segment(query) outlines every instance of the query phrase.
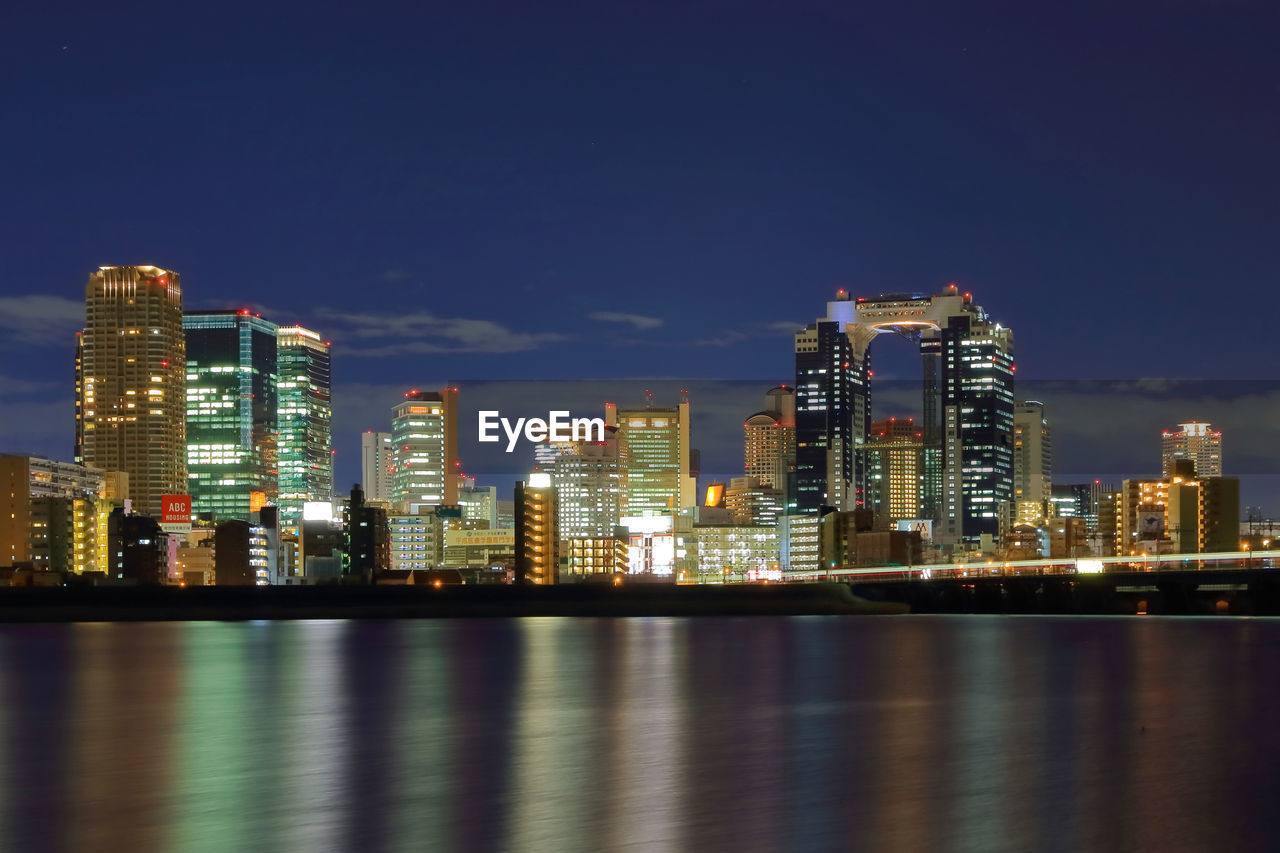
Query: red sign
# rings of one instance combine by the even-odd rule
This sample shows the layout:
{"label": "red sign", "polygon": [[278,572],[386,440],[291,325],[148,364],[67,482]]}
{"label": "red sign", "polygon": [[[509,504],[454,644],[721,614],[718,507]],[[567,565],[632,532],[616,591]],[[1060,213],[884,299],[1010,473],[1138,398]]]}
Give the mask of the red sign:
{"label": "red sign", "polygon": [[163,495],[161,499],[161,528],[168,532],[189,532],[191,528],[192,499],[190,495]]}

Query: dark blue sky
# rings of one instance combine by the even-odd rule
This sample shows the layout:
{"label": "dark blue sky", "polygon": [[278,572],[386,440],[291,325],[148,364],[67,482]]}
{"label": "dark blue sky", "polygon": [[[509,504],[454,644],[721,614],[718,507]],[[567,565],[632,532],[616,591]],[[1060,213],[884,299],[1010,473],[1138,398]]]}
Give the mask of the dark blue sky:
{"label": "dark blue sky", "polygon": [[[1280,17],[1273,2],[928,3],[690,2],[319,4],[7,4],[0,14],[0,110],[4,111],[0,300],[0,437],[7,449],[70,454],[70,338],[87,273],[101,263],[154,263],[180,271],[190,307],[260,305],[271,320],[308,322],[335,341],[335,398],[341,410],[344,389],[511,377],[693,376],[785,380],[792,374],[790,326],[814,318],[836,285],[862,293],[933,289],[955,279],[1016,333],[1020,378],[1261,378],[1274,376],[1272,300],[1280,267],[1280,74],[1273,43]],[[339,415],[342,430],[386,426],[364,409]],[[355,435],[336,435],[339,452],[353,458]],[[910,371],[900,345],[883,362]],[[49,334],[20,331],[30,318],[42,318]]]}

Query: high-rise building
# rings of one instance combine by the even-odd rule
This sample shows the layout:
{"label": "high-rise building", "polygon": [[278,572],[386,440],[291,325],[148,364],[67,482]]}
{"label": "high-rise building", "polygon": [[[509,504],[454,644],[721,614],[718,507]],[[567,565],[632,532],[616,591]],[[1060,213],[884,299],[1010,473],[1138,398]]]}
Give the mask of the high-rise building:
{"label": "high-rise building", "polygon": [[1013,415],[1014,433],[1014,500],[1019,503],[1032,502],[1042,505],[1041,515],[1049,508],[1045,505],[1052,495],[1052,447],[1050,423],[1045,414],[1044,404],[1038,401],[1026,401],[1015,406]]}
{"label": "high-rise building", "polygon": [[79,340],[77,413],[78,457],[88,466],[127,473],[133,510],[141,514],[159,515],[161,495],[187,493],[186,445],[185,346],[182,324],[182,294],[178,273],[151,266],[105,266],[90,275],[86,287],[86,326]]}
{"label": "high-rise building", "polygon": [[977,542],[982,535],[996,536],[999,532],[999,504],[1013,499],[1013,341],[1011,331],[989,321],[980,308],[976,312],[950,317],[946,327],[940,330],[940,421],[942,432],[941,531],[965,542]]}
{"label": "high-rise building", "polygon": [[747,418],[744,423],[744,475],[756,478],[761,485],[786,492],[789,475],[794,470],[796,449],[796,396],[794,388],[779,386],[768,391],[765,396],[765,408]]}
{"label": "high-rise building", "polygon": [[923,445],[922,434],[917,428],[913,418],[891,418],[873,422],[863,450],[867,483],[867,507],[888,520],[907,520],[921,518],[921,490],[923,475]]}
{"label": "high-rise building", "polygon": [[627,455],[617,427],[606,427],[604,440],[599,442],[583,440],[565,443],[566,450],[553,460],[549,470],[559,501],[557,516],[559,536],[562,540],[580,537],[599,537],[612,536],[626,512],[626,469]]}
{"label": "high-rise building", "polygon": [[187,464],[193,515],[216,523],[232,519],[249,521],[251,513],[278,498],[277,419],[277,325],[245,310],[188,312],[183,317],[186,345]]}
{"label": "high-rise building", "polygon": [[549,473],[539,472],[530,475],[527,481],[517,482],[515,490],[515,578],[517,583],[554,584],[558,581],[559,554],[556,515],[557,498]]}
{"label": "high-rise building", "polygon": [[697,506],[696,479],[691,472],[690,411],[688,402],[681,402],[674,407],[653,407],[620,409],[611,404],[606,405],[606,425],[618,427],[618,438],[625,450],[626,516],[635,517],[672,514]]}
{"label": "high-rise building", "polygon": [[870,429],[869,347],[878,335],[888,333],[918,341],[923,367],[923,451],[922,516],[935,519],[934,534],[939,541],[977,543],[1000,532],[1000,505],[1013,499],[1013,337],[1011,331],[997,323],[953,284],[934,295],[892,294],[854,300],[843,290],[827,306],[827,316],[796,335],[797,403],[796,507],[805,512],[825,505],[840,509],[866,506],[866,483],[862,454],[850,454],[866,440]]}
{"label": "high-rise building", "polygon": [[775,527],[786,509],[783,492],[771,486],[761,483],[758,478],[751,476],[732,478],[723,494],[723,504],[733,524],[743,526],[762,526]]}
{"label": "high-rise building", "polygon": [[1194,463],[1195,477],[1222,477],[1222,433],[1211,429],[1209,423],[1191,422],[1180,424],[1177,432],[1166,431],[1162,433],[1162,472],[1165,477],[1171,476],[1175,460],[1186,459]]}
{"label": "high-rise building", "polygon": [[391,433],[367,431],[361,435],[361,458],[362,482],[365,498],[370,501],[380,501],[389,504],[393,503],[393,479],[395,464],[394,446]]}
{"label": "high-rise building", "polygon": [[394,448],[393,501],[399,511],[416,512],[425,507],[457,504],[458,467],[457,448],[457,387],[448,387],[439,391],[409,391],[404,400],[393,407],[392,441]]}
{"label": "high-rise building", "polygon": [[277,414],[278,497],[280,527],[297,531],[304,503],[331,501],[333,496],[331,365],[330,345],[314,331],[297,326],[282,326],[277,329]]}
{"label": "high-rise building", "polygon": [[855,501],[855,447],[866,431],[856,426],[865,411],[866,393],[855,394],[855,388],[867,379],[866,366],[854,357],[850,339],[840,321],[825,319],[810,325],[795,335],[796,400],[795,429],[796,440],[794,504],[800,513],[816,513],[823,505],[842,509]]}

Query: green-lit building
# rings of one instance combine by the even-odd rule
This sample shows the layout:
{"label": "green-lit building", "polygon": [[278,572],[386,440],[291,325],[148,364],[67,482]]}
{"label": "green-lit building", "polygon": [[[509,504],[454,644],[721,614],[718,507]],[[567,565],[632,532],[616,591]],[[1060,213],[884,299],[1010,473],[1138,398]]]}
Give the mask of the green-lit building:
{"label": "green-lit building", "polygon": [[278,487],[279,523],[282,528],[296,528],[301,518],[303,503],[310,501],[330,501],[333,495],[332,416],[330,361],[330,345],[315,332],[298,326],[277,328],[278,460]]}
{"label": "green-lit building", "polygon": [[188,354],[186,379],[187,463],[193,515],[217,522],[233,519],[249,521],[251,512],[277,499],[277,325],[244,310],[237,312],[222,311],[188,312],[182,317]]}

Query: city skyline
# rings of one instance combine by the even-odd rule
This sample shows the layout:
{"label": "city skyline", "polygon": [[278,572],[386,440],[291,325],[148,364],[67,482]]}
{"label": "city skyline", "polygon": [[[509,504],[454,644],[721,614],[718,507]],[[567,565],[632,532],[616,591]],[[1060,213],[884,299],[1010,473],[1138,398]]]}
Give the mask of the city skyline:
{"label": "city skyline", "polygon": [[[252,29],[178,8],[78,18],[35,7],[13,12],[13,85],[0,100],[28,129],[0,142],[15,170],[8,192],[17,216],[0,240],[11,267],[40,274],[0,279],[0,395],[11,415],[0,428],[3,445],[63,457],[67,341],[83,320],[77,295],[84,271],[109,263],[151,263],[181,271],[191,310],[246,308],[322,331],[334,341],[338,385],[355,413],[377,392],[501,377],[532,379],[677,376],[788,382],[790,337],[840,285],[860,294],[933,290],[955,280],[1019,333],[1021,376],[1042,379],[1267,379],[1265,312],[1236,310],[1275,277],[1277,213],[1267,191],[1280,169],[1264,143],[1277,129],[1266,73],[1270,52],[1246,5],[1230,33],[1210,10],[1170,9],[1168,27],[1135,54],[1125,36],[1147,31],[1139,10],[1025,10],[1017,16],[945,9],[919,16],[888,6],[853,15],[830,3],[724,6],[690,3],[675,31],[657,14],[630,7],[603,41],[589,37],[602,22],[559,4],[507,8],[501,21],[472,8],[413,12],[391,31],[379,15],[335,26],[334,12],[312,10],[305,22],[255,9]],[[101,63],[97,45],[149,33],[174,46],[164,75],[140,57]],[[123,115],[153,115],[176,130],[141,145],[110,134],[77,132]],[[359,475],[350,433],[386,427],[336,412],[341,487]],[[1077,72],[1035,46],[1077,36],[1091,47]],[[878,376],[912,378],[905,348],[884,346]],[[104,217],[101,198],[165,198]],[[1194,348],[1174,331],[1194,313],[1200,324]],[[1163,428],[1189,418],[1224,419],[1196,410],[1173,414]],[[1207,69],[1187,57],[1218,56]]]}
{"label": "city skyline", "polygon": [[[1108,481],[1151,475],[1161,469],[1158,456],[1153,460],[1147,436],[1133,432],[1127,435],[1108,426],[1102,434],[1113,435],[1137,451],[1108,464],[1094,467],[1080,463],[1092,453],[1080,451],[1080,427],[1102,397],[1135,392],[1148,410],[1143,419],[1162,428],[1191,419],[1211,420],[1216,424],[1227,423],[1236,441],[1249,438],[1240,428],[1241,417],[1225,418],[1216,413],[1237,403],[1249,413],[1243,420],[1255,428],[1263,422],[1269,408],[1264,387],[1248,383],[1235,394],[1213,383],[1184,383],[1193,390],[1185,404],[1176,390],[1179,386],[1163,380],[1118,381],[1091,388],[1088,383],[1043,381],[1019,373],[1017,399],[1047,396],[1058,426],[1076,430],[1076,453],[1062,454],[1066,464],[1055,465],[1055,481],[1101,478]],[[746,392],[755,397],[766,380],[731,382],[745,393],[721,394],[717,383],[702,380],[694,397],[694,448],[706,452],[712,464],[703,466],[704,473],[723,481],[741,473],[734,464],[723,464],[737,453],[731,441],[725,442],[726,429],[736,430],[755,404],[746,401]],[[341,494],[362,479],[358,438],[351,428],[351,416],[342,417],[340,411],[356,412],[359,431],[390,429],[390,420],[375,413],[386,406],[389,393],[401,399],[405,391],[392,385],[374,389],[356,382],[357,400],[349,399],[346,386],[340,386],[334,404],[335,493]],[[464,388],[462,408],[460,463],[464,472],[480,477],[486,485],[506,486],[513,477],[523,476],[533,465],[521,452],[505,457],[506,467],[493,467],[493,456],[485,457],[486,448],[469,441],[473,410]],[[1280,479],[1269,456],[1262,457],[1261,435],[1253,435],[1251,452],[1234,455],[1228,473],[1245,477],[1244,500],[1250,507],[1274,506],[1280,498]],[[876,416],[919,417],[918,399],[912,401],[910,389],[919,385],[909,380],[887,380],[877,377],[872,384]],[[642,386],[666,384],[665,401],[674,403],[678,386],[695,384],[688,381],[601,380],[583,385],[598,385],[601,390],[583,412],[604,401],[623,401],[623,405],[640,403]],[[65,460],[72,458],[48,441],[34,445],[7,445],[10,451]],[[897,356],[907,355],[915,346],[902,341],[876,347],[876,365],[885,350]],[[242,314],[249,309],[223,313],[191,308],[187,315]],[[506,380],[478,380],[467,387],[497,386]],[[533,393],[535,397],[545,396],[546,387],[574,384],[561,379]],[[520,405],[524,395],[516,394],[514,400],[497,399],[498,404]],[[545,385],[534,381],[510,381],[508,387]],[[719,353],[721,358],[703,363],[733,363],[730,353]],[[61,418],[40,433],[56,435]],[[783,368],[778,373],[788,385],[794,377]],[[339,348],[337,358],[339,375],[345,360]],[[1019,338],[1019,344],[1036,333],[1033,328]],[[1067,389],[1067,393],[1044,391],[1045,388]],[[865,302],[875,296],[857,296]],[[772,337],[792,337],[776,332]],[[1165,396],[1157,408],[1154,401]],[[715,428],[706,430],[714,418]],[[1211,402],[1207,407],[1196,398]],[[285,331],[302,327],[284,326]],[[496,397],[488,396],[490,406]]]}

